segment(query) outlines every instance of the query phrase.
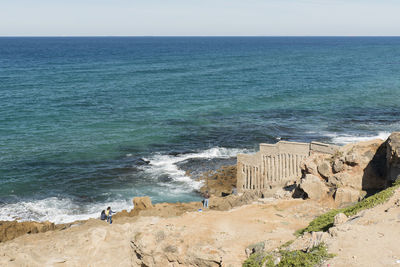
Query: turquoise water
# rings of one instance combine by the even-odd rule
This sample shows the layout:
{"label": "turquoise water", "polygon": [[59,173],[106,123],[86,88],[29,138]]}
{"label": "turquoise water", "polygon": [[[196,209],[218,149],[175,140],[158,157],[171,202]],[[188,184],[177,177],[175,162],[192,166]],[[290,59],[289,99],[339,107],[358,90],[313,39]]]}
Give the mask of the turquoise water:
{"label": "turquoise water", "polygon": [[184,174],[188,170],[198,173],[204,170],[235,162],[234,156],[239,152],[254,151],[260,142],[274,143],[278,140],[303,141],[315,140],[339,144],[381,136],[383,139],[391,131],[400,130],[400,38],[311,38],[254,38],[225,37],[220,38],[0,38],[0,196],[1,220],[20,219],[50,220],[60,222],[96,216],[103,207],[110,205],[116,210],[130,207],[133,196],[150,195],[155,202],[199,200],[196,190],[200,184]]}

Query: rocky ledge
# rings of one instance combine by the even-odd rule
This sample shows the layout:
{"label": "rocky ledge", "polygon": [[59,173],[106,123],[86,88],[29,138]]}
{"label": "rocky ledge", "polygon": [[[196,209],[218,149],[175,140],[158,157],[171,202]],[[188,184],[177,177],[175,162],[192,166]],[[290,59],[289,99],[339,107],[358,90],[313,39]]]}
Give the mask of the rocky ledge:
{"label": "rocky ledge", "polygon": [[380,139],[350,144],[339,148],[333,155],[329,155],[316,153],[307,158],[301,165],[303,176],[299,184],[299,188],[309,199],[324,200],[333,199],[338,206],[344,206],[356,202],[385,188],[400,176],[400,133],[393,133],[385,142]]}

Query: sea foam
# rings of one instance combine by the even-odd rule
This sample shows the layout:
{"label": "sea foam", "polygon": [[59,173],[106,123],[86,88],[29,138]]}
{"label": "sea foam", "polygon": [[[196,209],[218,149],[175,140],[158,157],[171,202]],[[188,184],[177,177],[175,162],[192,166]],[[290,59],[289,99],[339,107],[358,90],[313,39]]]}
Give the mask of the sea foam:
{"label": "sea foam", "polygon": [[[36,200],[30,200],[20,201],[16,203],[0,204],[0,221],[9,221],[13,220],[22,221],[50,221],[56,223],[66,223],[78,220],[86,220],[92,218],[99,218],[100,212],[108,206],[111,206],[113,210],[120,211],[124,209],[129,210],[133,208],[132,199],[133,195],[125,198],[120,193],[120,197],[115,199],[109,198],[103,202],[87,203],[76,201],[67,197],[61,198],[53,197]],[[250,150],[218,147],[187,154],[171,155],[155,154],[143,160],[149,161],[149,164],[142,167],[148,179],[155,179],[163,175],[168,175],[173,180],[165,182],[156,181],[160,188],[158,193],[167,199],[177,195],[186,193],[200,188],[202,183],[193,179],[187,175],[185,171],[179,168],[177,164],[186,160],[193,159],[211,159],[218,158],[223,159],[236,157],[237,153],[244,153],[251,152]],[[164,192],[162,188],[168,188]]]}
{"label": "sea foam", "polygon": [[366,141],[376,139],[380,139],[385,140],[389,137],[390,133],[388,132],[380,132],[376,135],[364,136],[350,135],[346,134],[340,135],[331,134],[327,134],[327,136],[331,138],[332,143],[339,144],[337,145],[342,145],[364,141]]}
{"label": "sea foam", "polygon": [[0,221],[10,221],[14,220],[21,221],[50,221],[56,223],[66,223],[78,220],[85,220],[91,218],[96,218],[100,216],[100,212],[108,206],[117,207],[116,211],[120,211],[123,209],[131,210],[132,206],[131,202],[126,200],[116,200],[103,203],[93,203],[82,205],[82,203],[78,203],[69,198],[63,198],[52,197],[39,200],[25,201],[9,204],[1,205]]}
{"label": "sea foam", "polygon": [[172,183],[166,183],[164,184],[170,187],[177,192],[181,192],[189,189],[193,190],[197,190],[201,187],[202,183],[201,181],[197,181],[188,176],[186,172],[178,167],[178,163],[191,159],[212,159],[217,158],[224,159],[229,158],[236,157],[238,153],[247,153],[251,150],[231,148],[216,147],[201,151],[195,153],[189,153],[185,154],[173,155],[156,154],[148,158],[143,159],[149,161],[149,165],[144,167],[144,171],[152,177],[158,177],[162,175],[167,175],[174,181],[180,183],[180,186],[176,186],[176,184]]}

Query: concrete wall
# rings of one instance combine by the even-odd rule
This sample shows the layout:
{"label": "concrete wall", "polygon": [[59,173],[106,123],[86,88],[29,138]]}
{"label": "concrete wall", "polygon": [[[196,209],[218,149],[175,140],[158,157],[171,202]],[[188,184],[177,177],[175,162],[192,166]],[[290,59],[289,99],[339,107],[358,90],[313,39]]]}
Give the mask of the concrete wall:
{"label": "concrete wall", "polygon": [[261,191],[268,188],[278,186],[284,186],[287,182],[301,178],[302,173],[300,167],[302,160],[309,156],[312,152],[333,154],[336,151],[337,147],[321,143],[311,142],[313,143],[304,143],[281,141],[275,144],[260,144],[260,151],[254,154],[238,154],[237,159],[237,188],[238,192],[243,192],[247,190],[256,190]]}

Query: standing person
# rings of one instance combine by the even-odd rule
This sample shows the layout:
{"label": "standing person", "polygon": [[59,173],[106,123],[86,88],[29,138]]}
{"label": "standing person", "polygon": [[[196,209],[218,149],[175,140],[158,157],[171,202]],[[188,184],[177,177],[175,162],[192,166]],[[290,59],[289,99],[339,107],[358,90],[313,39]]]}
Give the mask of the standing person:
{"label": "standing person", "polygon": [[210,196],[207,190],[204,194],[203,206],[204,208],[208,208],[209,206],[209,200]]}
{"label": "standing person", "polygon": [[113,212],[111,209],[111,207],[108,207],[106,211],[107,221],[108,222],[111,224],[112,224],[112,213],[116,213],[117,212]]}

